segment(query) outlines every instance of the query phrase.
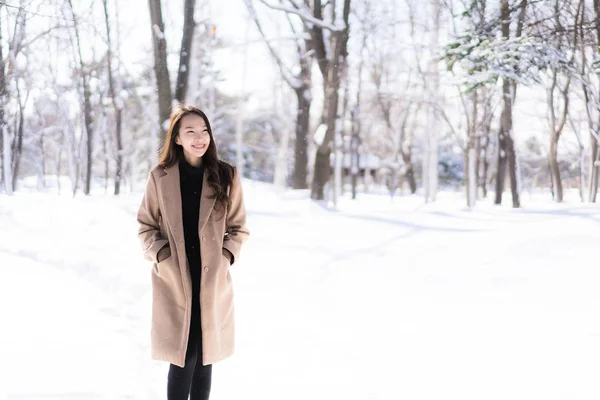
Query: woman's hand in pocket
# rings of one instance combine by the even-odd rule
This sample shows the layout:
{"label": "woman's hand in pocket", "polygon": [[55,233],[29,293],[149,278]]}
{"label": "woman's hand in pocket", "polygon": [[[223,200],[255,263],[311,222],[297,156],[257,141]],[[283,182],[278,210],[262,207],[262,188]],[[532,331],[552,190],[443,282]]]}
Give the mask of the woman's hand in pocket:
{"label": "woman's hand in pocket", "polygon": [[160,249],[157,255],[157,260],[159,263],[171,256],[171,253],[170,246],[167,244]]}
{"label": "woman's hand in pocket", "polygon": [[233,261],[233,255],[230,251],[223,247],[222,252],[225,257],[229,262],[230,265],[232,265]]}

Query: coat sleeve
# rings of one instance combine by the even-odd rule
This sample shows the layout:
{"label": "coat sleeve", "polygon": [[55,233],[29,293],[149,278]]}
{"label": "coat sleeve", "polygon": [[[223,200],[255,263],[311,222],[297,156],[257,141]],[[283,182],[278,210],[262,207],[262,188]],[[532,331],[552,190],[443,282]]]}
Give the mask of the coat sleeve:
{"label": "coat sleeve", "polygon": [[224,249],[228,250],[232,254],[233,258],[231,261],[232,264],[239,259],[242,246],[249,236],[249,232],[246,226],[246,214],[240,177],[235,168],[229,195],[231,200],[231,206],[227,212],[226,217],[226,230],[223,245]]}
{"label": "coat sleeve", "polygon": [[159,225],[160,212],[157,189],[153,174],[150,172],[147,183],[144,196],[138,211],[137,218],[139,225],[138,234],[146,260],[158,263],[157,257],[158,253],[169,242],[162,236]]}

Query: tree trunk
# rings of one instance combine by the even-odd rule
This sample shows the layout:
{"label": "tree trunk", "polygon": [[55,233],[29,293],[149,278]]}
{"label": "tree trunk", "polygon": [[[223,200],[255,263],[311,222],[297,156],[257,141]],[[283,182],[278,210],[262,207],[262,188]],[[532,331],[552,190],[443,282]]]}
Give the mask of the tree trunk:
{"label": "tree trunk", "polygon": [[584,147],[580,145],[579,164],[579,193],[581,202],[585,202],[585,151]]}
{"label": "tree trunk", "polygon": [[[600,115],[594,122],[593,111],[597,107],[594,103],[597,101],[594,95],[588,89],[586,82],[582,82],[582,86],[585,102],[585,106],[587,117],[590,136],[590,160],[589,167],[588,198],[589,202],[596,202],[598,188],[600,168],[596,163],[600,156],[599,148],[600,130]],[[595,30],[596,42],[594,43],[593,50],[597,57],[598,47],[600,44],[600,0],[593,0],[594,19],[590,24]],[[580,63],[581,67],[580,72],[581,76],[588,76],[585,69],[587,64],[586,55],[587,48],[586,41],[582,39],[580,53],[582,58]],[[587,22],[585,16],[586,7],[581,7],[581,15],[580,36],[583,38],[585,34],[584,30],[584,26]]]}
{"label": "tree trunk", "polygon": [[281,193],[285,192],[287,185],[287,167],[290,133],[287,127],[283,127],[281,134],[281,140],[276,154],[275,169],[273,182],[276,189]]}
{"label": "tree trunk", "polygon": [[40,134],[40,139],[39,141],[40,145],[39,145],[41,157],[40,178],[39,177],[40,181],[39,188],[41,189],[45,189],[46,187],[46,179],[45,181],[46,173],[46,156],[44,146],[44,135],[43,130]]}
{"label": "tree trunk", "polygon": [[[243,147],[244,143],[244,128],[246,112],[246,101],[245,97],[246,93],[246,84],[248,72],[248,46],[244,46],[244,55],[242,69],[242,79],[240,91],[237,101],[236,126],[235,127],[236,149],[236,167],[238,172],[241,177],[245,176],[245,155]],[[250,25],[247,22],[245,32],[245,41],[248,41]]]}
{"label": "tree trunk", "polygon": [[551,130],[550,134],[549,165],[551,180],[551,190],[553,198],[556,202],[562,202],[562,188],[558,163],[557,155],[558,145],[558,134],[557,129],[554,96],[554,92],[557,85],[557,70],[552,70],[552,82],[547,94],[550,118],[550,126]]}
{"label": "tree trunk", "polygon": [[[5,190],[8,195],[13,195],[12,180],[11,165],[10,165],[12,156],[11,153],[12,142],[8,131],[8,127],[5,118],[5,110],[7,94],[7,90],[5,72],[5,61],[3,55],[3,46],[0,46],[0,127],[2,139],[2,157],[3,161],[2,165],[3,179]],[[1,15],[0,17],[0,43],[3,43],[2,32],[3,32]],[[3,3],[0,3],[0,12],[2,9]]]}
{"label": "tree trunk", "polygon": [[56,160],[57,167],[56,168],[56,173],[57,185],[58,193],[60,196],[61,192],[61,185],[60,181],[62,165],[62,153],[63,155],[62,147],[60,147],[60,149],[56,151],[58,154]]}
{"label": "tree trunk", "polygon": [[[8,131],[8,127],[6,123],[3,119],[0,119],[3,140],[3,171],[4,173],[3,178],[4,182],[5,190],[8,195],[12,195],[13,193],[12,179],[11,164],[11,140],[10,135]],[[4,118],[1,114],[0,118]]]}
{"label": "tree trunk", "polygon": [[440,0],[431,0],[430,4],[433,9],[430,36],[429,50],[431,54],[428,70],[428,79],[431,84],[429,94],[431,97],[431,104],[429,110],[425,143],[425,154],[423,160],[423,173],[424,199],[426,203],[435,201],[438,187],[438,154],[439,114],[438,107],[440,107],[439,100],[439,92],[440,78],[438,70],[438,63],[437,58],[440,34],[440,19],[441,7]]}
{"label": "tree trunk", "polygon": [[86,138],[86,165],[84,189],[84,194],[89,195],[91,188],[93,149],[92,108],[91,105],[91,95],[88,78],[88,74],[85,68],[81,47],[78,22],[73,6],[72,0],[68,0],[73,18],[73,24],[76,38],[78,59],[80,68],[81,80],[83,96],[84,127]]}
{"label": "tree trunk", "polygon": [[507,127],[509,124],[509,117],[507,109],[510,105],[507,106],[507,102],[510,102],[510,93],[508,80],[504,79],[503,86],[503,90],[504,108],[501,114],[500,127],[498,135],[498,154],[496,174],[495,199],[495,204],[500,205],[502,202],[502,198],[505,184],[507,165],[507,143],[506,135]]}
{"label": "tree trunk", "polygon": [[[358,111],[351,112],[352,116],[352,133],[350,147],[350,163],[351,185],[351,195],[353,200],[357,198],[357,187],[359,171],[359,149],[360,135],[359,137],[360,129],[360,121],[357,117]],[[360,109],[359,108],[359,104],[356,104],[356,110]]]}
{"label": "tree trunk", "polygon": [[[514,209],[520,207],[518,182],[517,159],[512,134],[513,124],[512,107],[514,100],[516,88],[516,84],[503,77],[503,107],[499,135],[499,152],[495,204],[501,204],[506,168],[508,166],[513,205]],[[501,0],[502,37],[506,40],[510,39],[510,12],[508,0]]]}
{"label": "tree trunk", "polygon": [[[569,101],[570,78],[568,78],[565,88],[560,90],[562,94],[563,102],[563,107],[560,119],[557,119],[555,108],[555,100],[554,93],[558,85],[557,76],[557,70],[553,71],[551,88],[548,91],[548,100],[550,120],[550,141],[549,162],[552,182],[552,186],[555,192],[555,199],[558,203],[563,201],[563,190],[558,160],[558,146],[560,137],[568,117]],[[558,1],[555,6],[558,10]]]}
{"label": "tree trunk", "polygon": [[468,130],[467,147],[465,151],[465,171],[466,183],[467,203],[468,207],[474,207],[476,202],[477,194],[477,164],[478,158],[477,154],[478,124],[478,95],[477,91],[473,91],[471,102],[472,106],[472,114],[467,129]]}
{"label": "tree trunk", "polygon": [[[560,137],[568,117],[569,101],[569,91],[571,79],[569,75],[564,90],[560,88],[558,82],[558,72],[555,68],[552,72],[552,79],[550,88],[548,92],[548,102],[550,114],[550,125],[551,129],[550,136],[550,149],[549,153],[550,161],[551,179],[556,192],[556,202],[563,202],[563,190],[558,160],[558,146]],[[560,7],[559,0],[555,0],[554,7],[555,14],[554,16],[557,29],[560,32],[558,38],[558,47],[563,48],[563,40],[562,33],[564,30],[560,20]],[[557,119],[557,112],[555,107],[555,103],[561,104],[555,101],[555,90],[558,86],[563,100],[563,107],[560,119]],[[577,27],[579,24],[579,12],[583,4],[583,0],[581,0],[577,9],[575,17],[574,41],[573,47],[577,48]],[[574,51],[570,62],[574,61]]]}
{"label": "tree trunk", "polygon": [[558,144],[558,136],[555,132],[551,133],[550,154],[550,167],[551,173],[552,185],[554,189],[555,197],[555,201],[559,203],[563,201],[563,190],[560,175],[559,165],[557,156]]}
{"label": "tree trunk", "polygon": [[479,189],[481,184],[480,170],[482,162],[482,152],[483,154],[482,145],[482,139],[481,134],[478,134],[475,139],[475,159],[474,163],[475,173],[474,180],[475,178],[475,197],[477,200],[480,199]]}
{"label": "tree trunk", "polygon": [[108,156],[109,152],[109,135],[107,131],[108,125],[108,116],[104,107],[102,112],[103,116],[103,120],[101,126],[103,132],[102,137],[102,149],[104,156],[104,168],[105,188],[105,192],[104,190],[105,196],[108,192],[108,190],[110,175],[110,160]]}
{"label": "tree trunk", "polygon": [[295,189],[307,189],[307,179],[308,173],[307,169],[308,163],[308,134],[310,118],[310,106],[311,102],[310,97],[309,87],[303,86],[295,91],[297,99],[297,114],[295,142],[295,152],[294,167],[292,175],[292,187]]}
{"label": "tree trunk", "polygon": [[21,158],[23,145],[23,139],[24,131],[23,133],[24,123],[24,107],[21,101],[21,95],[18,83],[16,85],[17,88],[19,108],[19,117],[18,122],[16,128],[16,141],[14,142],[14,146],[12,150],[12,186],[13,190],[17,190],[17,184]]}
{"label": "tree trunk", "polygon": [[599,183],[600,164],[600,153],[599,148],[598,139],[591,134],[591,142],[590,149],[591,147],[590,162],[590,173],[589,196],[589,202],[595,203],[596,201]]}
{"label": "tree trunk", "polygon": [[184,103],[188,87],[188,81],[190,70],[190,64],[192,48],[192,44],[195,27],[194,14],[195,10],[196,0],[185,0],[184,11],[184,22],[180,53],[178,74],[175,92],[175,100],[180,103]]}
{"label": "tree trunk", "polygon": [[318,148],[316,156],[312,189],[311,198],[317,200],[324,200],[324,188],[330,177],[330,162],[331,146],[336,130],[337,112],[338,106],[341,69],[343,67],[341,58],[342,44],[344,37],[343,32],[331,32],[332,40],[331,57],[329,61],[328,74],[325,83],[325,92],[326,106],[324,109],[325,122],[327,126],[327,131],[323,142]]}
{"label": "tree trunk", "polygon": [[149,0],[149,6],[151,21],[152,37],[154,57],[154,68],[158,92],[159,114],[159,146],[161,149],[165,139],[167,123],[170,117],[170,112],[172,100],[172,95],[171,86],[167,62],[167,45],[164,32],[165,32],[162,15],[161,0]]}
{"label": "tree trunk", "polygon": [[343,82],[345,83],[343,99],[339,99],[338,107],[340,107],[340,101],[341,103],[341,111],[337,116],[336,133],[334,136],[334,147],[335,151],[334,162],[334,182],[333,201],[335,207],[338,203],[338,197],[343,196],[344,192],[344,175],[343,177],[345,155],[347,151],[344,139],[346,136],[345,127],[342,122],[346,119],[348,113],[349,91],[350,88],[347,77],[347,68],[343,68],[340,84]]}
{"label": "tree trunk", "polygon": [[[471,208],[475,206],[477,197],[477,179],[476,156],[476,147],[472,143],[467,146],[465,159],[466,163],[466,176],[467,206]],[[470,139],[469,142],[473,142]]]}
{"label": "tree trunk", "polygon": [[485,104],[483,122],[481,129],[484,133],[478,139],[478,165],[477,167],[479,184],[482,190],[482,194],[483,198],[487,198],[488,191],[487,188],[489,176],[489,148],[491,140],[491,121],[493,117],[493,113],[491,109],[491,100],[487,92],[484,92],[486,101]]}
{"label": "tree trunk", "polygon": [[510,116],[510,129],[507,133],[506,145],[508,157],[508,167],[510,179],[512,198],[513,208],[520,208],[519,187],[519,177],[516,151],[514,146],[514,142],[512,136],[512,110]]}
{"label": "tree trunk", "polygon": [[117,98],[118,94],[117,93],[115,79],[112,67],[113,59],[112,54],[112,38],[109,19],[108,4],[108,0],[103,0],[105,19],[105,23],[107,34],[108,43],[107,58],[107,65],[109,81],[109,90],[115,114],[115,128],[117,152],[116,153],[116,166],[114,186],[114,195],[120,195],[121,183],[123,172],[123,156],[122,133],[122,100]]}
{"label": "tree trunk", "polygon": [[[236,165],[237,171],[241,177],[245,176],[245,160],[243,148],[244,138],[245,109],[245,103],[244,99],[241,94],[237,102],[237,110],[235,130],[236,146]],[[244,76],[246,75],[244,72]],[[245,80],[245,76],[243,79]]]}
{"label": "tree trunk", "polygon": [[[346,51],[349,34],[349,17],[351,0],[344,0],[343,17],[345,27],[344,31],[330,31],[330,54],[325,65],[324,50],[322,28],[313,27],[310,31],[313,42],[313,48],[316,52],[318,64],[323,75],[324,81],[325,104],[322,121],[327,125],[327,129],[324,140],[319,146],[316,153],[312,186],[311,191],[311,198],[317,200],[324,200],[324,188],[330,177],[330,165],[331,143],[336,132],[336,125],[340,83],[341,69],[345,67],[347,53]],[[314,0],[314,16],[322,20],[321,0]],[[335,1],[332,8],[335,11]],[[331,19],[335,21],[335,14]]]}
{"label": "tree trunk", "polygon": [[[410,148],[408,151],[401,151],[401,155],[405,166],[405,173],[404,175],[408,182],[411,194],[415,194],[417,190],[417,185],[415,177],[413,164],[412,161],[412,152]],[[435,166],[437,167],[437,162]],[[436,170],[437,173],[437,168]],[[437,187],[437,182],[436,185]]]}
{"label": "tree trunk", "polygon": [[80,168],[80,160],[79,156],[80,152],[74,138],[73,134],[71,133],[64,142],[67,146],[67,150],[68,170],[71,183],[71,190],[74,197],[79,186]]}

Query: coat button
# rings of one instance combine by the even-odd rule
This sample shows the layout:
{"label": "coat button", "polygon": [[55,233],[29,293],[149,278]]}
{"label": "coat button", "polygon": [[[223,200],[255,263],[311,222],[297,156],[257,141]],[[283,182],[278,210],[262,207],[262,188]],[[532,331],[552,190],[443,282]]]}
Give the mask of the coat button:
{"label": "coat button", "polygon": [[209,271],[209,268],[208,267],[204,267],[204,271],[207,272]]}
{"label": "coat button", "polygon": [[202,240],[202,242],[206,242],[207,238],[206,240],[206,237],[203,237]]}

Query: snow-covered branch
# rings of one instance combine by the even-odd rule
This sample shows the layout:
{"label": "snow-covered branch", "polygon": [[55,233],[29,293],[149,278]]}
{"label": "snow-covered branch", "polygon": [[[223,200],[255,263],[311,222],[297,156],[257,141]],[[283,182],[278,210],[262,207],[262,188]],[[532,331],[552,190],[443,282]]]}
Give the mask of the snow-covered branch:
{"label": "snow-covered branch", "polygon": [[527,85],[533,83],[539,83],[542,72],[549,69],[555,69],[568,72],[573,70],[572,63],[562,51],[551,44],[542,42],[533,37],[522,37],[505,40],[501,38],[487,38],[468,34],[461,37],[446,47],[443,57],[451,70],[457,65],[461,65],[456,74],[461,77],[463,85],[470,91],[484,85],[496,82],[498,78],[507,78],[515,82]]}
{"label": "snow-covered branch", "polygon": [[260,0],[263,4],[272,9],[282,11],[291,14],[297,15],[302,19],[304,23],[311,25],[315,25],[321,28],[329,30],[333,32],[341,32],[345,29],[345,25],[343,21],[339,20],[333,25],[322,20],[316,18],[312,15],[307,7],[303,5],[297,9],[280,5],[271,4],[265,0]]}

